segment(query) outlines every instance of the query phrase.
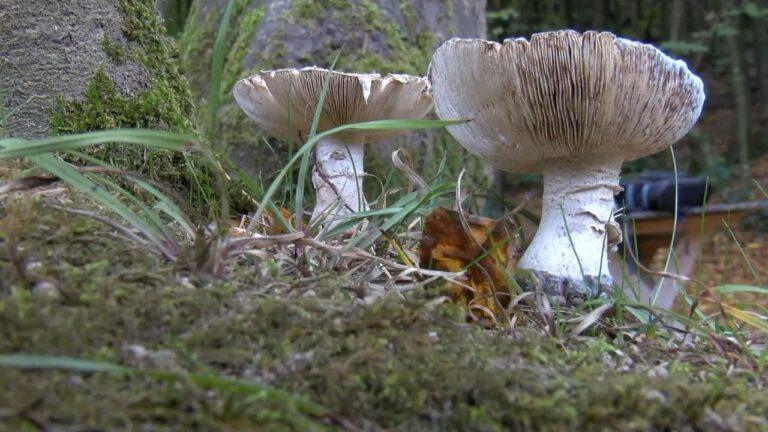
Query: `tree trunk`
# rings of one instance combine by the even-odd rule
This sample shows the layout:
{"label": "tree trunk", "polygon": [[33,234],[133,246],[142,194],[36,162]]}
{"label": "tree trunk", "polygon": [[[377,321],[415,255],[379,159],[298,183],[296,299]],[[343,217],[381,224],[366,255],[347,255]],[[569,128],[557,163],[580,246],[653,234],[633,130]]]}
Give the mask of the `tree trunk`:
{"label": "tree trunk", "polygon": [[[0,86],[4,97],[0,117],[0,134],[29,138],[115,128],[154,128],[190,133],[195,132],[194,107],[188,85],[177,66],[175,45],[166,35],[153,0],[77,0],[61,1],[39,0],[0,0]],[[181,191],[190,191],[191,180],[182,155],[170,151],[142,149],[134,146],[113,145],[92,150],[94,155],[114,166],[166,182]],[[192,202],[199,199],[195,194],[184,192]],[[197,180],[205,183],[204,173],[197,173]]]}
{"label": "tree trunk", "polygon": [[739,18],[735,17],[730,23],[733,30],[726,35],[726,45],[729,52],[735,109],[735,148],[734,154],[738,155],[739,175],[746,180],[749,176],[749,121],[750,105],[746,79],[746,72],[744,67],[743,48]]}
{"label": "tree trunk", "polygon": [[66,133],[113,127],[158,127],[188,131],[193,129],[192,117],[193,107],[187,85],[174,62],[174,47],[165,35],[153,0],[72,0],[63,2],[44,0],[0,0],[0,84],[3,96],[3,111],[10,114],[3,123],[6,135],[24,137],[37,137],[58,132]]}
{"label": "tree trunk", "polygon": [[758,80],[759,98],[758,108],[762,119],[763,127],[763,149],[768,150],[768,118],[768,16],[764,16],[760,18],[753,18],[751,27],[754,35],[754,55]]}
{"label": "tree trunk", "polygon": [[684,12],[685,5],[683,0],[672,0],[669,18],[669,35],[668,39],[672,41],[680,41],[684,30],[683,28]]}
{"label": "tree trunk", "polygon": [[[425,76],[433,50],[441,43],[453,36],[473,38],[485,36],[485,0],[371,0],[363,1],[252,0],[236,2],[230,25],[222,86],[222,101],[231,100],[229,93],[236,80],[259,70],[309,66],[329,67],[338,53],[335,70],[353,72],[402,73]],[[263,144],[264,134],[232,103],[224,103],[220,113],[217,141],[248,172],[267,177],[285,161],[288,150],[276,143],[269,148]],[[209,85],[212,48],[226,0],[195,0],[181,42],[182,62],[196,98],[204,105]],[[378,145],[369,147],[366,165],[368,171],[385,176],[391,165],[389,161],[394,145]],[[409,134],[405,140],[420,145],[426,142],[432,143],[431,134]],[[387,156],[375,157],[377,151]],[[464,154],[456,147],[455,154]]]}

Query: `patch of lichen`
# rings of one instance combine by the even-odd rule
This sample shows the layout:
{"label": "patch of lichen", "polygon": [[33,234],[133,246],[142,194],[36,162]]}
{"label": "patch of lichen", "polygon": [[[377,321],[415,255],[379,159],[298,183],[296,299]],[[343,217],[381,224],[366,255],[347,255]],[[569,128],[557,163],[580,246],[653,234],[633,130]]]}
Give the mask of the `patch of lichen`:
{"label": "patch of lichen", "polygon": [[[15,430],[30,428],[30,418],[51,428],[112,430],[148,427],[154,430],[334,429],[338,425],[360,430],[765,430],[768,397],[753,377],[730,371],[725,364],[685,363],[651,339],[635,347],[600,336],[571,342],[543,336],[519,326],[516,337],[466,324],[458,307],[433,303],[427,293],[413,293],[406,299],[391,297],[363,305],[345,287],[352,285],[337,274],[317,274],[317,282],[310,285],[282,276],[279,263],[269,260],[232,262],[230,275],[224,280],[213,280],[187,273],[107,234],[107,228],[87,218],[70,216],[46,207],[38,200],[21,199],[0,204],[0,347],[0,352],[30,352],[98,359],[135,367],[216,374],[304,395],[324,408],[328,417],[312,418],[293,404],[278,403],[269,396],[201,389],[187,381],[166,381],[146,376],[116,376],[42,371],[27,373],[0,367],[0,426]],[[56,299],[33,292],[39,280],[55,285],[62,295]],[[150,354],[142,358],[129,349],[138,344]]]}

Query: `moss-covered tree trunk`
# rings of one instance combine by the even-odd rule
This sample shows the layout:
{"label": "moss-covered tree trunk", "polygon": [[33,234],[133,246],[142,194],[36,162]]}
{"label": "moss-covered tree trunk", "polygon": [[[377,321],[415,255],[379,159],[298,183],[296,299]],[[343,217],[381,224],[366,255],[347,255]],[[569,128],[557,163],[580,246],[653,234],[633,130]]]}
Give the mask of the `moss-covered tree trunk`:
{"label": "moss-covered tree trunk", "polygon": [[171,40],[166,37],[153,0],[75,0],[61,1],[39,0],[0,0],[0,89],[3,95],[3,111],[9,114],[3,124],[7,136],[36,137],[52,133],[65,133],[117,127],[148,127],[187,131],[193,130],[193,106],[188,86],[175,63],[176,52]]}
{"label": "moss-covered tree trunk", "polygon": [[[167,37],[153,0],[75,0],[61,1],[39,0],[0,0],[0,88],[3,98],[0,134],[19,137],[38,137],[51,134],[64,134],[116,128],[148,128],[195,133],[194,108],[188,83],[180,72],[177,62],[178,52],[173,40]],[[167,182],[182,190],[190,191],[189,170],[184,169],[187,159],[178,154],[167,151],[146,151],[139,148],[116,145],[94,150],[95,155],[116,166]]]}
{"label": "moss-covered tree trunk", "polygon": [[[483,37],[485,33],[485,0],[235,0],[228,40],[222,89],[226,101],[235,80],[261,69],[309,66],[329,67],[339,52],[336,70],[355,72],[404,73],[425,76],[434,48],[451,37]],[[228,0],[195,0],[181,40],[182,61],[195,98],[204,104],[208,89],[212,48],[219,22]],[[232,103],[224,103],[216,135],[220,144],[228,149],[243,167],[266,178],[280,165],[285,152],[274,146],[276,154],[263,144],[264,137],[246,116]],[[400,140],[427,150],[419,150],[426,159],[433,160],[447,138],[422,133],[410,135]],[[367,170],[386,175],[386,170],[376,170],[376,164],[388,158],[393,146],[384,149],[376,146],[387,157],[366,161]],[[449,143],[454,155],[463,153],[455,143]]]}

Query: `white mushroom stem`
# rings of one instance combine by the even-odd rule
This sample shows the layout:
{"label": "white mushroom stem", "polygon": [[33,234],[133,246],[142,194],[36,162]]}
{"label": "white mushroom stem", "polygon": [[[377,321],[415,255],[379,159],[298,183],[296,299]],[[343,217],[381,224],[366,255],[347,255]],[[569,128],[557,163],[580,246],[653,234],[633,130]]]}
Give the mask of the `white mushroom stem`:
{"label": "white mushroom stem", "polygon": [[544,185],[542,218],[535,237],[518,264],[519,268],[542,271],[561,277],[580,280],[585,276],[609,276],[606,225],[613,221],[614,195],[620,191],[619,181],[622,159],[614,156],[585,155],[578,158],[548,160],[542,163]]}
{"label": "white mushroom stem", "polygon": [[334,219],[344,215],[369,209],[363,193],[363,171],[364,144],[332,136],[323,139],[315,145],[315,163],[312,175],[312,180],[316,194],[316,203],[312,216],[312,221],[323,219],[324,224],[333,224]]}

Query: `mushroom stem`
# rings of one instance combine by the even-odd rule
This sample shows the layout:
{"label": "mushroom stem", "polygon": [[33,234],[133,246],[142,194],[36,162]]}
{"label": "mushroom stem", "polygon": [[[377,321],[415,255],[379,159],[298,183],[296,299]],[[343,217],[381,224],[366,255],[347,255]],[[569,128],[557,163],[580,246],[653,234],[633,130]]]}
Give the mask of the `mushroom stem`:
{"label": "mushroom stem", "polygon": [[586,276],[609,277],[606,224],[613,223],[614,195],[620,191],[619,179],[623,159],[613,156],[585,155],[577,157],[547,160],[543,164],[544,193],[541,222],[533,240],[518,264],[520,268],[546,272],[559,277],[580,280]]}
{"label": "mushroom stem", "polygon": [[324,225],[332,224],[334,219],[340,216],[356,212],[367,210],[368,206],[363,193],[363,167],[364,147],[363,143],[332,136],[321,140],[315,145],[315,163],[312,175],[312,180],[316,194],[316,203],[311,220],[315,221],[324,218]]}

